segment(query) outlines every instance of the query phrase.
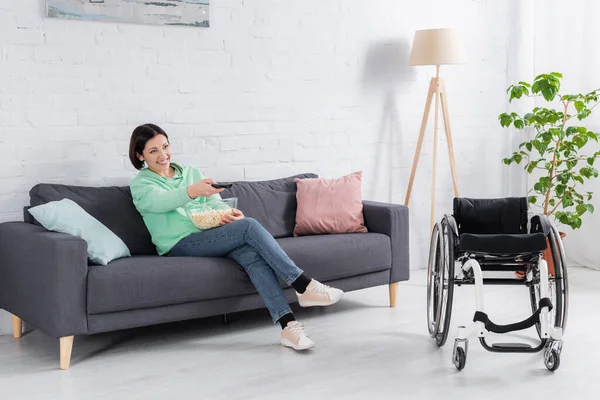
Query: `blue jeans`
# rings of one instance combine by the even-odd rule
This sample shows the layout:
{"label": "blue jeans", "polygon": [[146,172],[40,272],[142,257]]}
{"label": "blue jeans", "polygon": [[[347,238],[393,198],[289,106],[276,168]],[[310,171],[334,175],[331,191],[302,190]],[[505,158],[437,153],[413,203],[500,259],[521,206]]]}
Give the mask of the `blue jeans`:
{"label": "blue jeans", "polygon": [[243,269],[248,275],[267,307],[275,323],[284,315],[292,312],[277,278],[279,277],[290,286],[303,272],[287,255],[271,235],[259,222],[252,218],[244,218],[219,227],[192,234],[178,242],[167,255],[172,256],[223,257],[231,258],[238,262]]}

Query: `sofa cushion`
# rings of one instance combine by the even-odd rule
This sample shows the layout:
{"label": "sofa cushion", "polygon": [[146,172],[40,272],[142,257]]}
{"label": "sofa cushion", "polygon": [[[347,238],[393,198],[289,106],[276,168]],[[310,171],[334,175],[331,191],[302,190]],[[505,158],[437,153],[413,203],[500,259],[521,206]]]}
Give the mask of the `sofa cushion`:
{"label": "sofa cushion", "polygon": [[221,198],[238,197],[238,208],[248,217],[252,217],[261,223],[275,238],[292,236],[296,219],[297,202],[296,197],[296,184],[295,179],[318,178],[316,174],[306,173],[284,178],[265,181],[238,181],[230,188],[221,193]]}
{"label": "sofa cushion", "polygon": [[296,179],[297,187],[297,206],[296,222],[293,234],[295,236],[318,234],[349,233],[364,233],[368,231],[364,224],[363,207],[361,191],[362,171],[358,171],[335,179],[316,178],[312,179]]}
{"label": "sofa cushion", "polygon": [[98,220],[119,237],[127,246],[132,255],[149,254],[158,254],[141,216],[136,209],[133,203],[129,187],[94,187],[72,186],[56,184],[37,184],[30,191],[30,206],[36,206],[53,201],[58,201],[66,198],[72,200],[80,206],[88,213]]}
{"label": "sofa cushion", "polygon": [[331,280],[373,272],[391,268],[391,241],[387,235],[376,233],[350,233],[346,234],[332,234],[276,239],[281,247],[300,268],[304,270],[306,275],[324,282]]}
{"label": "sofa cushion", "polygon": [[88,274],[88,313],[93,314],[161,306],[251,293],[255,291],[250,281],[243,271],[237,267],[237,263],[231,259],[207,257],[200,258],[192,257],[136,256],[128,259],[115,260],[106,266],[90,266]]}
{"label": "sofa cushion", "polygon": [[[88,277],[88,314],[96,314],[176,304],[255,293],[255,289],[247,276],[235,261],[227,258],[197,257],[136,256],[126,259],[115,260],[106,266],[90,266]],[[391,265],[391,244],[388,236],[375,233],[358,234],[328,235],[291,238],[282,238],[277,240],[285,251],[307,275],[325,282],[335,279],[389,269]]]}
{"label": "sofa cushion", "polygon": [[91,262],[106,266],[111,261],[120,258],[130,256],[130,252],[124,242],[109,229],[88,213],[76,203],[69,199],[63,199],[59,201],[49,202],[45,204],[30,208],[29,213],[34,216],[36,220],[48,230],[56,232],[65,233],[84,239],[87,244],[87,255]]}

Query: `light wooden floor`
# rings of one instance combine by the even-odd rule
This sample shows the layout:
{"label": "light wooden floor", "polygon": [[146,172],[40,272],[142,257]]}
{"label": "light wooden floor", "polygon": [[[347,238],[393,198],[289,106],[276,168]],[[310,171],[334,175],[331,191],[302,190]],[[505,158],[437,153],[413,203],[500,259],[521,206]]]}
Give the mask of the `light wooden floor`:
{"label": "light wooden floor", "polygon": [[[278,345],[279,327],[271,324],[265,310],[233,316],[233,321],[227,325],[217,318],[75,338],[71,370],[58,370],[58,341],[34,330],[16,342],[11,336],[0,336],[0,399],[214,399],[397,399],[401,398],[438,399],[479,398],[494,399],[530,399],[597,398],[600,385],[600,272],[578,268],[570,271],[572,299],[560,370],[553,374],[544,369],[541,353],[529,355],[488,353],[476,341],[471,339],[466,369],[459,374],[451,363],[453,335],[443,349],[437,349],[427,333],[425,307],[425,275],[423,271],[414,271],[411,281],[400,285],[397,309],[388,308],[388,286],[349,293],[341,302],[327,309],[301,309],[296,316],[304,322],[317,345],[313,352],[298,353]],[[527,294],[523,288],[487,286],[486,290],[488,313],[496,323],[507,323],[525,317],[529,311]],[[470,322],[474,305],[472,287],[457,288],[452,325]]]}

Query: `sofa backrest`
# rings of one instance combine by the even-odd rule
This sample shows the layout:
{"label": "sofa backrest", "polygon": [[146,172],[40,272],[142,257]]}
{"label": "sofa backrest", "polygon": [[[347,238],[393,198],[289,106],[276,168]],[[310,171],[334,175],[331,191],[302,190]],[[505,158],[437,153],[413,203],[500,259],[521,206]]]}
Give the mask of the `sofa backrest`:
{"label": "sofa backrest", "polygon": [[[136,209],[133,203],[129,187],[91,187],[41,183],[34,186],[30,191],[30,205],[35,206],[67,198],[75,202],[91,215],[102,223],[123,240],[128,247],[132,255],[156,254],[156,249],[141,216]],[[222,198],[238,197],[238,207],[248,217],[256,218],[274,237],[285,237],[292,236],[294,227],[297,207],[295,178],[315,178],[319,176],[311,173],[307,173],[279,179],[264,181],[238,181],[230,188],[221,193]],[[31,220],[26,216],[25,221]]]}
{"label": "sofa backrest", "polygon": [[297,207],[295,178],[318,178],[318,174],[306,173],[289,177],[265,181],[238,181],[230,188],[221,193],[221,198],[238,197],[238,208],[248,217],[252,217],[262,224],[275,238],[293,236]]}

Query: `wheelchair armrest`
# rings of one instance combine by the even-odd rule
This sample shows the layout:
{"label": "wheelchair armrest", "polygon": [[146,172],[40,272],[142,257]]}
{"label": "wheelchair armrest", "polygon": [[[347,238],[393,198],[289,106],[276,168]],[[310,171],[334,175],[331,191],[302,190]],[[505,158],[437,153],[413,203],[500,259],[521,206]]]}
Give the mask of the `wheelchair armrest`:
{"label": "wheelchair armrest", "polygon": [[548,216],[541,214],[531,217],[531,224],[530,233],[537,233],[542,232],[545,236],[549,235],[552,229],[552,224]]}
{"label": "wheelchair armrest", "polygon": [[456,220],[453,215],[449,214],[445,214],[444,217],[448,222],[449,225],[453,231],[456,237],[460,236],[459,235],[458,230],[458,226],[456,222]]}

